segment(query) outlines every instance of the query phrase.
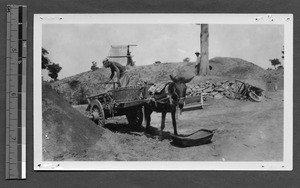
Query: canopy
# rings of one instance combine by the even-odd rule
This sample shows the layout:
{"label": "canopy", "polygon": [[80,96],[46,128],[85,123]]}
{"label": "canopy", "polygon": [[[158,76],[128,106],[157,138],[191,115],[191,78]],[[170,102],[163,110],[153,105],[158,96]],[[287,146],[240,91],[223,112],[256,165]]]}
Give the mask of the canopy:
{"label": "canopy", "polygon": [[130,59],[132,62],[131,56],[129,50],[129,46],[131,45],[111,45],[111,47],[108,54],[108,58],[110,61],[114,61],[120,63],[120,64],[125,66],[131,63],[127,60]]}

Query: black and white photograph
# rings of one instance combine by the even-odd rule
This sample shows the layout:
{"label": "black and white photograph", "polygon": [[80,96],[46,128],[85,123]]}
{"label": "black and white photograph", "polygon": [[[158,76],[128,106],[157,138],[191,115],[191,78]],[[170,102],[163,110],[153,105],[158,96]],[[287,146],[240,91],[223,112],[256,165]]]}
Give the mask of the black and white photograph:
{"label": "black and white photograph", "polygon": [[34,19],[34,170],[288,170],[292,170],[293,90],[293,16],[286,14],[262,15],[254,14],[82,14],[35,14]]}

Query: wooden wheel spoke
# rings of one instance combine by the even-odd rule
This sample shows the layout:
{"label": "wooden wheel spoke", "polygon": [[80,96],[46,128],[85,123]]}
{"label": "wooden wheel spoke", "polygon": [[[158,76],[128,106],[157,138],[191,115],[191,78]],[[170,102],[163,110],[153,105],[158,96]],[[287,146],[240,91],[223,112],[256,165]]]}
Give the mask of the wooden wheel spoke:
{"label": "wooden wheel spoke", "polygon": [[105,125],[105,116],[104,111],[101,104],[98,100],[93,100],[95,101],[92,101],[91,105],[91,109],[90,113],[94,116],[93,119],[95,123],[101,126]]}

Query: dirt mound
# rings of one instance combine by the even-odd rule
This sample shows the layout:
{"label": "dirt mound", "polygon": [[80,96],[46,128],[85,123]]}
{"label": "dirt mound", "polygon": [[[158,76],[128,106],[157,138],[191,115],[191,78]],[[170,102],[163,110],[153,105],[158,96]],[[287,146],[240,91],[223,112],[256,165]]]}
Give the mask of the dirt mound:
{"label": "dirt mound", "polygon": [[[107,81],[110,75],[110,69],[101,68],[94,71],[90,71],[81,73],[58,81],[52,83],[53,88],[59,93],[68,101],[72,104],[86,104],[86,96],[95,95],[106,91],[112,86],[106,86],[100,83]],[[170,80],[169,76],[172,72],[178,63],[163,63],[165,64],[160,64],[144,66],[138,66],[131,68],[128,72],[130,79],[130,85],[136,85],[136,83],[141,81],[154,83],[159,81],[166,80]]]}
{"label": "dirt mound", "polygon": [[212,75],[229,77],[239,79],[253,79],[258,78],[266,74],[266,70],[252,63],[238,58],[220,57],[216,57],[210,60],[210,64],[212,67],[211,73]]}
{"label": "dirt mound", "polygon": [[86,100],[85,95],[90,96],[88,95],[96,94],[102,91],[105,91],[105,85],[99,83],[106,81],[110,74],[108,69],[104,69],[102,68],[94,71],[90,71],[78,74],[58,81],[54,82],[51,84],[56,91],[60,94],[68,101],[73,104],[81,104],[86,103]]}
{"label": "dirt mound", "polygon": [[249,83],[262,88],[267,91],[282,90],[283,88],[283,69],[277,70],[266,70],[252,63],[238,58],[220,57],[216,57],[210,60],[210,65],[212,66],[211,75],[222,77],[226,77],[230,79],[240,79],[248,82]]}
{"label": "dirt mound", "polygon": [[267,86],[267,90],[273,91],[274,89],[275,91],[277,86],[277,90],[282,90],[284,87],[284,69],[277,69],[275,70],[267,70],[268,74],[267,73],[264,77],[265,82],[266,80]]}
{"label": "dirt mound", "polygon": [[43,160],[51,161],[78,160],[117,160],[119,154],[116,147],[114,147],[113,139],[108,139],[114,136],[110,132],[98,126],[88,119],[83,116],[58,94],[53,90],[49,84],[43,82],[42,91],[42,96],[43,136],[42,138],[43,142]]}
{"label": "dirt mound", "polygon": [[[195,75],[195,62],[188,63],[184,62],[172,63],[165,63],[142,66],[138,66],[131,68],[128,72],[130,79],[130,85],[134,85],[140,81],[155,83],[161,81],[169,80],[169,74],[187,77],[195,76],[192,81],[191,84],[197,84],[201,82],[210,81],[217,82],[227,80],[239,79],[248,83],[266,90],[274,90],[276,84],[279,89],[283,89],[283,75],[268,71],[250,62],[238,58],[220,57],[216,57],[210,60],[210,64],[212,67],[210,74],[204,77]],[[73,104],[83,104],[87,102],[85,96],[97,94],[104,92],[109,88],[104,85],[99,83],[106,81],[110,74],[110,69],[101,68],[95,71],[89,71],[54,82],[52,85],[57,91],[63,95],[66,100]]]}

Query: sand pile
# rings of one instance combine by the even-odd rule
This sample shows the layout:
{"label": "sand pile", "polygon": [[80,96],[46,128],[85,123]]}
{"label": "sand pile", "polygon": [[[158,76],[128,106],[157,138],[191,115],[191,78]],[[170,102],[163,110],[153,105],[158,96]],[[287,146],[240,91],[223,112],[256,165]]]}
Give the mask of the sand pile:
{"label": "sand pile", "polygon": [[118,160],[119,155],[116,148],[112,133],[98,126],[82,115],[58,94],[53,90],[49,84],[43,83],[42,91],[43,93],[42,99],[43,133],[42,137],[43,141],[43,160],[49,161],[78,160]]}

